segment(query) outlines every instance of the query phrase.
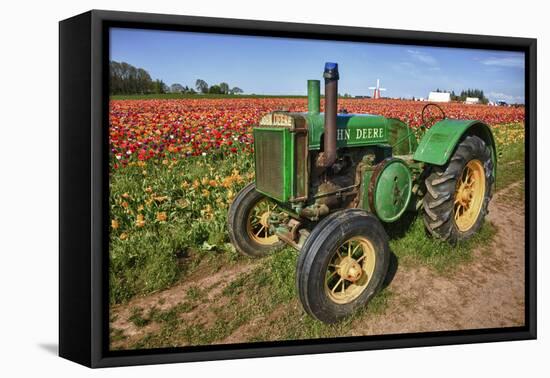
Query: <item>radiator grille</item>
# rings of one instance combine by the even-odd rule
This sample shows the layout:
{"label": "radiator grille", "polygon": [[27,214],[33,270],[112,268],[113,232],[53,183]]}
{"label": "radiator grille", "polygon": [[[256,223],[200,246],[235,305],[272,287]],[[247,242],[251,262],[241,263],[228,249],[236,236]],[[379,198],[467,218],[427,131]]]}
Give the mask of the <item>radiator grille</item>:
{"label": "radiator grille", "polygon": [[285,166],[284,158],[285,150],[284,142],[285,138],[285,129],[254,129],[255,160],[256,186],[257,190],[269,196],[281,201],[286,201],[284,170]]}

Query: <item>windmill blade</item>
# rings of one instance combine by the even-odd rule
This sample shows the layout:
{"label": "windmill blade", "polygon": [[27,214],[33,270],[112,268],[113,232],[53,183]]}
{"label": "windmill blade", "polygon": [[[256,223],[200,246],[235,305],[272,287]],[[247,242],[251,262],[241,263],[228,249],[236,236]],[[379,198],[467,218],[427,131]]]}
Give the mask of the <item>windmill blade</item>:
{"label": "windmill blade", "polygon": [[387,89],[385,88],[379,88],[380,91],[384,91]]}

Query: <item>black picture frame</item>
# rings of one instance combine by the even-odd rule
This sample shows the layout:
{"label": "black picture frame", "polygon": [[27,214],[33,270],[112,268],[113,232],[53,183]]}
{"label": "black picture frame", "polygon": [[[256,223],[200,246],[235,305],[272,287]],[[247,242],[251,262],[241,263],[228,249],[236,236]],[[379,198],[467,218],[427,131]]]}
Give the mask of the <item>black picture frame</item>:
{"label": "black picture frame", "polygon": [[[288,355],[426,346],[534,339],[537,333],[536,300],[536,68],[537,61],[536,39],[336,26],[153,14],[93,10],[60,22],[59,77],[60,176],[59,209],[59,356],[90,367],[101,367]],[[161,30],[175,30],[262,36],[353,41],[516,51],[525,52],[526,159],[525,169],[526,185],[525,322],[525,327],[436,332],[330,339],[256,343],[129,351],[108,351],[108,310],[108,126],[108,35],[109,27],[124,27]]]}

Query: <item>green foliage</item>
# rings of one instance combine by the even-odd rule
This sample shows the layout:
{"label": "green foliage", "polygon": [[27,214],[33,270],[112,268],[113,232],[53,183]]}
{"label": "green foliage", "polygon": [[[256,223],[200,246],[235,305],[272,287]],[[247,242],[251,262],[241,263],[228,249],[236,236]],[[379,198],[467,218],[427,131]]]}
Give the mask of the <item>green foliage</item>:
{"label": "green foliage", "polygon": [[461,95],[456,95],[454,91],[451,92],[451,100],[464,102],[468,97],[478,98],[479,99],[479,103],[483,104],[487,104],[489,102],[488,98],[485,97],[484,92],[483,90],[479,89],[468,89],[466,90],[462,90],[460,94]]}
{"label": "green foliage", "polygon": [[487,245],[496,232],[495,228],[489,223],[485,223],[481,229],[471,240],[454,245],[449,243],[432,237],[428,235],[425,229],[422,218],[422,214],[414,214],[410,213],[405,215],[398,221],[385,227],[390,239],[390,248],[396,256],[399,264],[412,265],[423,265],[428,266],[440,272],[446,272],[451,271],[460,264],[471,259],[471,253],[474,247],[478,245]]}
{"label": "green foliage", "polygon": [[214,85],[210,86],[208,93],[213,94],[225,94],[222,90],[220,86],[218,85]]}
{"label": "green foliage", "polygon": [[191,264],[197,264],[200,260],[223,253],[225,259],[235,261],[236,253],[229,243],[226,227],[227,209],[232,198],[245,185],[252,180],[253,161],[251,153],[215,155],[158,161],[136,162],[125,168],[112,171],[110,183],[110,214],[112,222],[110,241],[110,299],[112,303],[123,302],[138,294],[149,293],[166,287],[176,281],[189,266],[177,263],[184,257],[193,256]]}
{"label": "green foliage", "polygon": [[201,79],[197,79],[195,83],[195,87],[198,92],[203,94],[208,93],[208,85],[205,81]]}
{"label": "green foliage", "polygon": [[208,98],[224,99],[225,98],[234,98],[236,97],[245,99],[248,98],[307,98],[304,96],[276,95],[260,95],[250,94],[235,96],[239,93],[243,93],[238,91],[231,94],[208,94],[190,92],[184,93],[171,93],[159,94],[151,93],[147,94],[125,95],[113,95],[109,98],[113,100],[133,100],[156,99],[174,99],[197,98],[203,99]]}
{"label": "green foliage", "polygon": [[110,61],[110,95],[131,94],[143,94],[152,93],[154,86],[154,84],[148,72],[141,68],[137,68],[125,62]]}
{"label": "green foliage", "polygon": [[[192,157],[141,162],[136,161],[125,168],[112,171],[110,183],[110,216],[115,223],[110,235],[110,299],[112,303],[124,302],[137,295],[153,292],[167,287],[186,275],[203,262],[214,269],[228,262],[239,261],[240,257],[228,241],[226,226],[227,209],[231,200],[242,187],[253,180],[253,155],[242,152],[237,154]],[[399,264],[420,264],[441,271],[446,271],[470,259],[472,248],[488,243],[495,231],[488,223],[472,241],[454,246],[430,237],[425,232],[421,217],[413,213],[386,227],[391,239],[391,248],[397,257]],[[264,260],[251,277],[241,277],[223,290],[226,295],[235,296],[247,286],[251,292],[259,288],[267,289],[269,303],[286,303],[295,297],[294,272],[297,255],[291,248],[286,249]],[[493,129],[499,152],[497,171],[497,189],[524,178],[523,125],[508,125]],[[192,291],[190,299],[201,295]]]}
{"label": "green foliage", "polygon": [[229,93],[234,95],[235,94],[239,94],[243,93],[243,90],[241,88],[237,87],[233,87],[230,91]]}
{"label": "green foliage", "polygon": [[223,82],[219,84],[219,87],[222,94],[229,94],[229,85],[227,83]]}

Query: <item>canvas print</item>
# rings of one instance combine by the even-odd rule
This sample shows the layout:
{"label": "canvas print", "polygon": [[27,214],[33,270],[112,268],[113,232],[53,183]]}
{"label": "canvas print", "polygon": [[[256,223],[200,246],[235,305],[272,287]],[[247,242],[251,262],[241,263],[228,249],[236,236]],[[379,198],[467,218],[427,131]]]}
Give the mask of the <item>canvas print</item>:
{"label": "canvas print", "polygon": [[507,51],[133,29],[111,28],[109,32],[109,333],[110,350],[128,350],[464,330],[525,326],[525,54]]}

